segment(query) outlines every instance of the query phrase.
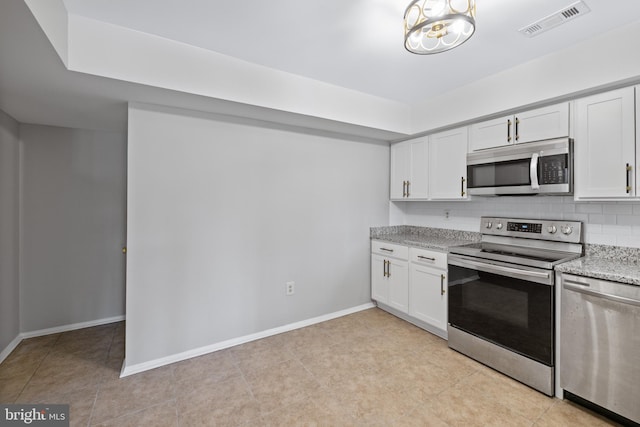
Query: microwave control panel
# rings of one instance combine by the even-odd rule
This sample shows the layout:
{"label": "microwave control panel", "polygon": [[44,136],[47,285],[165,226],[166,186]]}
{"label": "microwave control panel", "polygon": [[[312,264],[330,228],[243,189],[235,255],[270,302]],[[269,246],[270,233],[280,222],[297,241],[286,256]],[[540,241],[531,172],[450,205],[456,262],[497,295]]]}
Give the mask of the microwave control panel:
{"label": "microwave control panel", "polygon": [[566,153],[565,154],[557,155],[540,157],[539,163],[540,171],[540,177],[539,175],[540,184],[564,184],[568,182],[567,157]]}

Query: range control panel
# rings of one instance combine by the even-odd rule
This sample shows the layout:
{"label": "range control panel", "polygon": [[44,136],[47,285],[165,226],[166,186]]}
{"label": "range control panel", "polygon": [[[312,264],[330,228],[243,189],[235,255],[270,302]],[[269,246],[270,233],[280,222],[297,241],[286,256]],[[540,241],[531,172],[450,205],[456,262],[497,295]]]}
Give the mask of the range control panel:
{"label": "range control panel", "polygon": [[534,223],[512,222],[507,222],[507,230],[510,231],[520,232],[527,233],[536,233],[540,234],[542,231],[542,224],[538,223]]}
{"label": "range control panel", "polygon": [[493,217],[482,217],[480,231],[483,234],[525,238],[554,241],[558,241],[576,243],[582,243],[582,222],[578,221],[550,220],[534,220]]}

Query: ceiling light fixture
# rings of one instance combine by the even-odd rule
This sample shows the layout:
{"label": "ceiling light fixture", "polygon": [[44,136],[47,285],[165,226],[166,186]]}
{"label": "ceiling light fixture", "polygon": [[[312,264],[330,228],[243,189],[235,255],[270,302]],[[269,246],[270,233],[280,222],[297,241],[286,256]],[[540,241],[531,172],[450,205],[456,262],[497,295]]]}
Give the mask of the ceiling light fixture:
{"label": "ceiling light fixture", "polygon": [[470,38],[475,30],[475,17],[476,11],[475,0],[413,0],[405,10],[404,19],[405,47],[409,52],[417,54],[433,54],[443,52],[459,46]]}

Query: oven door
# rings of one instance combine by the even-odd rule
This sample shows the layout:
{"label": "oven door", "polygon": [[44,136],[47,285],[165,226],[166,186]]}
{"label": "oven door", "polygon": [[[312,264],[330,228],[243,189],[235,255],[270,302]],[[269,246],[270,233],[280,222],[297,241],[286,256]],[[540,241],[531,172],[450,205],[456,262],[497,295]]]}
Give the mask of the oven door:
{"label": "oven door", "polygon": [[448,307],[450,325],[471,334],[548,366],[554,366],[553,342],[554,338],[554,275],[552,270],[545,270],[493,261],[486,261],[458,255],[449,255]]}

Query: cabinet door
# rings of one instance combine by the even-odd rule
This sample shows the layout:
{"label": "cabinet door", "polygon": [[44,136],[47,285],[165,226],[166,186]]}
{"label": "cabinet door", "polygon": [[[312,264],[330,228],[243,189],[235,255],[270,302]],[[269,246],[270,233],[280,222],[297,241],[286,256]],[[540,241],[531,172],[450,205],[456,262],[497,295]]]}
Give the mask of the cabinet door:
{"label": "cabinet door", "polygon": [[444,271],[438,270],[412,263],[410,265],[410,290],[409,315],[425,322],[442,330],[447,330],[447,279]]}
{"label": "cabinet door", "polygon": [[408,283],[408,262],[404,261],[400,261],[392,259],[388,259],[388,282],[388,305],[402,312],[407,313],[408,311],[409,296]]}
{"label": "cabinet door", "polygon": [[402,142],[391,146],[390,153],[391,162],[390,167],[390,200],[401,200],[406,199],[406,187],[405,183],[410,179],[410,171],[411,165],[410,161],[411,155],[411,147],[409,142]]}
{"label": "cabinet door", "polygon": [[469,144],[470,151],[475,151],[483,149],[508,145],[514,142],[514,129],[513,116],[507,116],[470,125]]}
{"label": "cabinet door", "polygon": [[551,106],[528,111],[516,114],[514,120],[514,133],[515,143],[522,143],[569,136],[569,103],[563,103]]}
{"label": "cabinet door", "polygon": [[389,293],[389,281],[385,275],[386,267],[386,258],[379,255],[372,255],[371,264],[372,271],[371,272],[371,283],[372,287],[371,292],[371,299],[388,305]]}
{"label": "cabinet door", "polygon": [[[633,176],[635,169],[635,145],[634,88],[625,88],[580,99],[575,102],[576,113],[575,134],[575,198],[627,198],[635,195],[634,188],[628,188],[636,180]],[[632,168],[629,171],[627,165]]]}
{"label": "cabinet door", "polygon": [[468,143],[468,129],[465,127],[433,135],[430,137],[429,146],[429,192],[431,200],[440,199],[466,199],[466,158]]}
{"label": "cabinet door", "polygon": [[408,199],[415,200],[424,200],[428,198],[428,144],[429,142],[428,137],[424,137],[414,140],[408,141],[411,148],[410,165],[411,174],[410,175],[408,189]]}

